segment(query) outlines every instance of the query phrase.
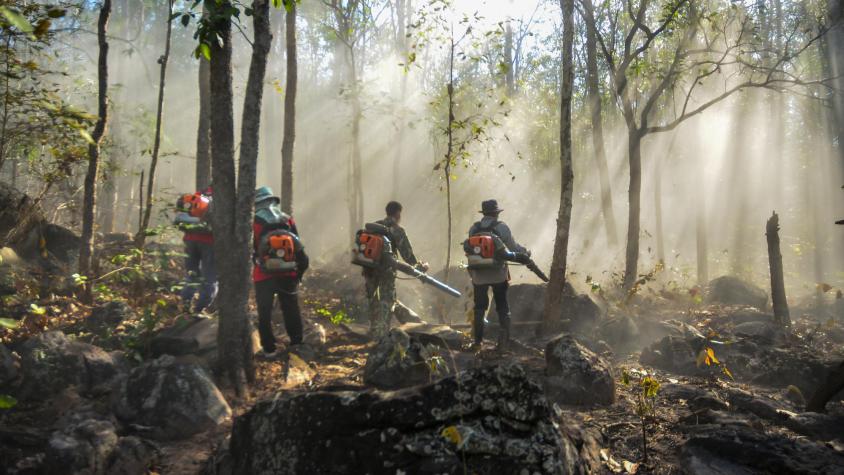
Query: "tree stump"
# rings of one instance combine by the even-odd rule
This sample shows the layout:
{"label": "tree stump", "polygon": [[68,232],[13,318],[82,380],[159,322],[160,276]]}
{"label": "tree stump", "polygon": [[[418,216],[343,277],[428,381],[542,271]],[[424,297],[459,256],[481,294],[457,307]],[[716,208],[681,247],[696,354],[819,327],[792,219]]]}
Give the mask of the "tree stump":
{"label": "tree stump", "polygon": [[771,290],[774,316],[776,321],[781,325],[786,326],[791,324],[784,283],[782,257],[780,250],[780,246],[778,216],[775,211],[766,223],[766,234],[768,251],[771,282]]}

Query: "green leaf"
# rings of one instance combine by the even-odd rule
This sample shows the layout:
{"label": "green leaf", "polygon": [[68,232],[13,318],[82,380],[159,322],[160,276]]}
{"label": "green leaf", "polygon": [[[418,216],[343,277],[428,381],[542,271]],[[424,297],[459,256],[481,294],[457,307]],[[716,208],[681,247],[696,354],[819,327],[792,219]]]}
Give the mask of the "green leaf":
{"label": "green leaf", "polygon": [[4,6],[0,7],[0,14],[13,26],[22,32],[27,33],[33,33],[33,27],[29,21],[22,15],[16,11]]}
{"label": "green leaf", "polygon": [[96,145],[96,142],[88,131],[80,128],[78,131],[85,141],[92,145]]}
{"label": "green leaf", "polygon": [[8,395],[2,394],[0,397],[0,409],[10,409],[16,406],[18,402],[14,397]]}
{"label": "green leaf", "polygon": [[197,58],[200,55],[210,62],[211,59],[211,51],[209,45],[206,43],[200,43],[197,49],[198,54]]}
{"label": "green leaf", "polygon": [[0,327],[6,328],[9,329],[14,329],[18,328],[19,324],[20,323],[16,320],[9,318],[0,318]]}

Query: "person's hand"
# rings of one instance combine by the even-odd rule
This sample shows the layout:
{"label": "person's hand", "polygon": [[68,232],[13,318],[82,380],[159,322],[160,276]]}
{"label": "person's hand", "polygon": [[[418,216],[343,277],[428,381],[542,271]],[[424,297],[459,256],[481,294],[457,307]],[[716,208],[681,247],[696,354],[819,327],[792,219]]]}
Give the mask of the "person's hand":
{"label": "person's hand", "polygon": [[418,269],[423,272],[427,272],[429,269],[429,264],[426,262],[421,262],[423,263],[418,263],[417,266]]}

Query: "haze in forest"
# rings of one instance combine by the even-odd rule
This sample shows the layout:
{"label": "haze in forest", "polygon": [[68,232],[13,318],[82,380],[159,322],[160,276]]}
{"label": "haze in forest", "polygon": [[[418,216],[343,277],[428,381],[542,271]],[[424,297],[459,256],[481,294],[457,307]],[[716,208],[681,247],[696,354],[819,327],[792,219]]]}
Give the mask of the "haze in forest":
{"label": "haze in forest", "polygon": [[[844,276],[831,264],[843,258],[844,234],[831,223],[844,215],[841,161],[837,159],[838,137],[828,124],[827,111],[818,97],[748,88],[668,132],[648,135],[643,142],[642,222],[639,271],[647,274],[663,257],[667,270],[659,277],[686,287],[699,283],[699,241],[706,239],[707,277],[736,273],[764,284],[768,276],[763,224],[775,209],[780,215],[787,286],[800,295],[811,293],[818,282],[841,287]],[[543,268],[550,264],[559,200],[559,6],[555,2],[502,0],[482,2],[461,0],[446,17],[458,35],[471,23],[471,37],[458,48],[467,55],[457,60],[455,82],[461,114],[489,118],[483,139],[472,141],[452,174],[454,233],[451,243],[453,266],[462,256],[460,244],[484,199],[497,198],[517,239],[534,251],[534,257]],[[384,204],[393,198],[405,204],[404,223],[418,253],[438,270],[444,266],[447,222],[443,175],[435,166],[444,156],[443,99],[447,77],[447,47],[434,39],[420,40],[420,28],[407,28],[407,45],[422,44],[412,65],[396,49],[395,12],[390,3],[374,3],[373,20],[356,50],[363,111],[360,127],[365,221],[382,218]],[[311,255],[322,265],[347,265],[350,234],[347,168],[351,151],[350,105],[337,77],[338,49],[332,41],[330,13],[322,3],[304,1],[299,11],[299,85],[294,174],[294,215]],[[157,89],[157,58],[162,54],[166,2],[144,2],[143,10],[124,1],[115,8],[131,9],[132,16],[116,17],[111,26],[110,80],[113,113],[104,156],[109,165],[105,180],[116,180],[116,218],[112,231],[137,231],[139,173],[148,166]],[[607,87],[608,75],[601,64],[603,119],[616,232],[610,237],[604,218],[585,93],[585,60],[579,33],[575,38],[575,92],[573,99],[574,200],[568,271],[575,286],[583,286],[588,276],[605,285],[618,281],[623,268],[627,222],[627,130]],[[176,195],[193,190],[198,94],[194,28],[175,24],[164,106],[163,143],[153,224],[166,224]],[[285,66],[283,10],[273,10],[271,22],[274,37],[266,76],[257,183],[280,191]],[[54,43],[49,67],[68,74],[62,78],[64,100],[88,111],[95,110],[95,12],[85,11],[78,18],[78,31]],[[242,20],[236,35],[234,61],[235,117],[238,123],[249,64],[250,21]],[[0,169],[4,179],[14,174],[24,190],[39,190],[39,178],[21,166]],[[503,62],[508,22],[514,39],[512,64]],[[55,212],[55,221],[73,225],[79,213]],[[814,46],[800,58],[809,66],[822,55]],[[70,208],[79,209],[80,190],[69,187]],[[418,1],[412,3],[413,24],[429,3]],[[528,271],[516,270],[513,281],[536,281]],[[176,2],[174,12],[189,10],[189,2]],[[662,205],[661,230],[657,226],[656,201]],[[507,91],[507,71],[513,73],[513,91]],[[581,16],[575,16],[576,31],[585,29]],[[713,92],[701,87],[701,98]]]}

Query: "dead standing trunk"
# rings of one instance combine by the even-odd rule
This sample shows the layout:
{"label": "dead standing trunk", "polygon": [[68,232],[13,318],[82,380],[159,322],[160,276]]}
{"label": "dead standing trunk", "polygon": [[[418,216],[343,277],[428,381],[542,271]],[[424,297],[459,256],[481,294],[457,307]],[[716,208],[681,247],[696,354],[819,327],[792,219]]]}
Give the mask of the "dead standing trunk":
{"label": "dead standing trunk", "polygon": [[297,54],[296,31],[296,0],[286,0],[285,4],[286,10],[286,84],[284,102],[284,125],[282,149],[281,205],[283,210],[289,214],[293,213],[293,169],[295,133],[295,105],[297,90]]}
{"label": "dead standing trunk", "polygon": [[780,251],[780,247],[778,215],[774,212],[767,222],[766,227],[766,234],[768,251],[771,282],[772,301],[775,320],[781,325],[786,326],[791,325],[785,290],[783,272],[782,256]]}
{"label": "dead standing trunk", "polygon": [[561,188],[560,202],[549,283],[547,288],[543,320],[545,328],[553,328],[560,316],[563,292],[566,280],[567,252],[570,230],[574,177],[572,159],[571,120],[571,110],[573,79],[574,0],[560,0],[563,21],[562,60],[560,136]]}
{"label": "dead standing trunk", "polygon": [[84,191],[81,241],[79,257],[79,274],[88,279],[83,288],[82,299],[91,302],[91,288],[94,248],[94,224],[96,209],[96,186],[99,164],[100,145],[106,130],[108,115],[108,55],[109,45],[107,39],[108,24],[112,5],[111,0],[104,0],[99,13],[97,36],[99,52],[98,61],[98,118],[91,136],[93,143],[89,144],[88,155],[89,153],[88,167],[84,183]]}
{"label": "dead standing trunk", "polygon": [[141,225],[135,238],[135,243],[138,248],[142,249],[145,243],[146,235],[152,212],[154,195],[156,171],[160,152],[164,97],[166,82],[166,71],[170,53],[172,22],[170,18],[172,14],[173,0],[168,0],[168,14],[166,18],[167,25],[165,38],[164,53],[159,59],[160,68],[159,87],[157,105],[155,133],[148,178],[147,189],[146,206],[143,215]]}

